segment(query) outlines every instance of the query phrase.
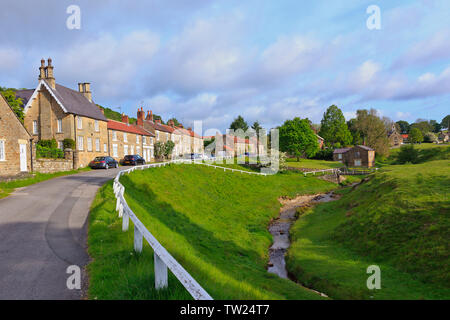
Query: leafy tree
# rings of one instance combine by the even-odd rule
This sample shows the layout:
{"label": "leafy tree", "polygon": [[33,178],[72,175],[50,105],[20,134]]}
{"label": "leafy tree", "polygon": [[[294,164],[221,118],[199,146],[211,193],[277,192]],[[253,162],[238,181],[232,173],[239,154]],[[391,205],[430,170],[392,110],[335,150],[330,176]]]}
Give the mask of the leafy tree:
{"label": "leafy tree", "polygon": [[409,139],[410,143],[421,143],[423,140],[423,135],[420,129],[416,127],[412,127],[410,131],[408,139]]}
{"label": "leafy tree", "polygon": [[352,140],[352,136],[349,130],[343,114],[341,110],[336,106],[332,105],[325,112],[321,121],[321,126],[319,134],[325,140],[325,144],[329,146],[334,146],[337,142],[344,146],[351,144]]}
{"label": "leafy tree", "polygon": [[170,158],[168,157],[172,154],[173,148],[174,150],[175,145],[173,141],[170,140],[164,143],[164,154],[165,158]]}
{"label": "leafy tree", "polygon": [[361,136],[365,144],[375,150],[377,154],[383,157],[387,156],[389,153],[389,143],[388,138],[386,132],[385,122],[378,115],[376,109],[367,110],[357,110],[357,117],[355,123],[356,128],[361,134]]}
{"label": "leafy tree", "polygon": [[422,134],[423,135],[428,132],[432,132],[434,129],[433,125],[429,124],[431,123],[427,121],[422,119],[417,119],[416,122],[411,125],[411,129],[414,128],[416,128],[420,130]]}
{"label": "leafy tree", "polygon": [[215,137],[210,138],[212,139],[205,139],[203,140],[204,148],[205,148],[209,145],[215,141]]}
{"label": "leafy tree", "polygon": [[230,125],[230,129],[232,129],[235,131],[239,129],[242,129],[244,132],[248,130],[248,125],[247,123],[242,116],[239,115]]}
{"label": "leafy tree", "polygon": [[423,142],[432,143],[437,142],[438,140],[436,135],[432,132],[429,132],[425,134],[423,138]]}
{"label": "leafy tree", "polygon": [[448,115],[444,117],[441,122],[441,127],[445,129],[450,129],[450,115]]}
{"label": "leafy tree", "polygon": [[0,87],[0,94],[2,94],[9,104],[14,112],[23,124],[24,118],[24,111],[22,107],[23,105],[23,100],[20,98],[16,98],[16,90],[11,88],[6,88]]}
{"label": "leafy tree", "polygon": [[431,132],[435,133],[439,133],[441,131],[442,127],[440,123],[435,120],[430,120],[429,122],[432,127],[433,125],[433,131]]}
{"label": "leafy tree", "polygon": [[309,120],[296,117],[292,120],[286,120],[283,125],[279,129],[279,144],[281,152],[286,152],[297,157],[298,162],[301,157],[313,157],[319,150],[319,146],[316,135],[311,128]]}
{"label": "leafy tree", "polygon": [[406,121],[400,120],[401,121],[397,121],[396,123],[400,129],[400,133],[405,134],[409,133],[410,128],[410,124]]}
{"label": "leafy tree", "polygon": [[411,145],[404,145],[401,147],[399,152],[397,156],[397,161],[401,164],[407,163],[408,162],[413,163],[417,163],[418,161],[419,156],[419,152],[415,147],[414,149],[414,145],[410,144]]}
{"label": "leafy tree", "polygon": [[263,129],[259,123],[258,121],[255,121],[251,127],[254,131],[255,129],[255,133],[258,134],[260,130],[262,130]]}
{"label": "leafy tree", "polygon": [[158,160],[162,160],[164,155],[164,144],[159,141],[154,144],[154,154],[156,159]]}
{"label": "leafy tree", "polygon": [[[358,129],[356,124],[358,119],[354,118],[347,121],[347,125],[350,132],[352,136],[352,144],[355,145],[362,145],[363,143],[363,139],[361,135],[361,133]],[[336,145],[335,148],[337,148]]]}

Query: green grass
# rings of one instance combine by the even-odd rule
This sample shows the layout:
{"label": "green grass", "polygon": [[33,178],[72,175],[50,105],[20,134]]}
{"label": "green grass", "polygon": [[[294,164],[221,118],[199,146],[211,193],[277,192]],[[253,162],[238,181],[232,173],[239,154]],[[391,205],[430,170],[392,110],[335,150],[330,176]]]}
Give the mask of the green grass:
{"label": "green grass", "polygon": [[[302,282],[328,294],[333,298],[346,299],[450,299],[449,245],[450,223],[449,215],[450,211],[450,161],[434,161],[416,165],[389,166],[373,176],[371,180],[351,191],[347,188],[341,200],[320,205],[308,211],[296,222],[291,231],[293,242],[287,257],[288,270]],[[367,275],[366,268],[373,264],[380,265],[382,290],[369,291],[366,286]]]}
{"label": "green grass", "polygon": [[[416,148],[419,152],[418,163],[422,163],[430,161],[439,160],[450,160],[450,144],[441,144],[425,143],[420,144],[414,144],[414,148]],[[385,161],[381,161],[379,164],[383,165],[390,164],[396,164],[397,156],[400,151],[400,147],[396,148],[390,150],[390,155]]]}
{"label": "green grass", "polygon": [[62,176],[70,175],[82,172],[92,170],[89,167],[83,168],[77,170],[65,171],[58,172],[54,173],[36,173],[32,176],[27,178],[15,180],[7,182],[0,182],[0,199],[6,197],[11,193],[17,188],[25,187],[30,185],[54,178]]}
{"label": "green grass", "polygon": [[[320,299],[318,295],[288,280],[282,279],[265,271],[268,260],[268,249],[273,241],[267,229],[271,219],[278,216],[280,205],[278,198],[282,196],[294,196],[298,194],[310,194],[332,190],[337,185],[314,178],[305,178],[293,173],[278,174],[273,176],[261,176],[245,175],[198,165],[171,165],[166,167],[134,172],[120,178],[126,189],[126,197],[128,204],[150,231],[162,244],[204,288],[215,299]],[[122,233],[120,220],[114,210],[116,206],[110,183],[99,191],[91,211],[89,234],[89,252],[94,261],[88,267],[90,278],[89,299],[136,299],[189,298],[173,277],[169,281],[170,292],[159,293],[153,289],[153,266],[151,249],[145,242],[143,255],[132,254],[132,231]]]}
{"label": "green grass", "polygon": [[318,169],[318,170],[336,168],[343,167],[343,164],[339,162],[331,161],[320,160],[306,159],[302,159],[298,162],[294,159],[287,159],[287,161],[286,165],[289,167],[297,168]]}

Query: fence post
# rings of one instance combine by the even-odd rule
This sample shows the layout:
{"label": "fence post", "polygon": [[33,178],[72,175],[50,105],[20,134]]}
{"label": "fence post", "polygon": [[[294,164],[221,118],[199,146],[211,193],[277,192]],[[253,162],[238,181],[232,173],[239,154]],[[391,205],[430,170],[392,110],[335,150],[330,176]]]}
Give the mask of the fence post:
{"label": "fence post", "polygon": [[155,278],[155,288],[158,289],[166,288],[168,285],[168,276],[167,267],[165,264],[155,252],[154,254],[154,258]]}
{"label": "fence post", "polygon": [[122,217],[123,215],[123,205],[121,202],[119,205],[119,217]]}
{"label": "fence post", "polygon": [[125,211],[124,211],[122,219],[122,231],[124,231],[124,232],[128,230],[129,224],[129,216],[127,212]]}
{"label": "fence post", "polygon": [[138,229],[136,225],[134,227],[134,250],[139,253],[141,253],[142,252],[143,236],[139,230]]}

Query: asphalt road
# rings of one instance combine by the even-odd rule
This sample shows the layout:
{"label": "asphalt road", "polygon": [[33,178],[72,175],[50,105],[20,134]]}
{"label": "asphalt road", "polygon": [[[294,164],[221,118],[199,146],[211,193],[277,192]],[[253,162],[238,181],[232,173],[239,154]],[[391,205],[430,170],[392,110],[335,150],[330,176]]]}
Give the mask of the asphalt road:
{"label": "asphalt road", "polygon": [[116,175],[119,169],[91,171],[69,176],[57,178],[16,190],[13,194],[6,198],[0,200],[0,299],[80,299],[83,295],[83,286],[79,289],[68,289],[66,283],[71,274],[66,273],[68,267],[74,265],[81,267],[82,283],[87,284],[84,269],[89,260],[86,250],[87,222],[90,207],[98,188]]}

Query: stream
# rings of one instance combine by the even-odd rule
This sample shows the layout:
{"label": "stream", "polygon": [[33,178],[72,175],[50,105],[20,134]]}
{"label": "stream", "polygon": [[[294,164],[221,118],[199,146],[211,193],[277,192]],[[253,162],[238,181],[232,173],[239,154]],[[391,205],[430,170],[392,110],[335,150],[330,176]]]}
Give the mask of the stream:
{"label": "stream", "polygon": [[[269,255],[268,272],[276,274],[282,278],[289,279],[288,272],[286,268],[285,255],[291,243],[290,241],[289,232],[292,225],[297,219],[297,209],[301,207],[308,207],[320,203],[333,201],[338,199],[338,196],[331,192],[330,193],[311,195],[302,195],[292,199],[281,198],[280,202],[282,206],[279,217],[272,222],[269,227],[269,231],[273,237],[273,243],[269,250]],[[315,291],[317,293],[323,296],[327,296],[325,294]]]}

